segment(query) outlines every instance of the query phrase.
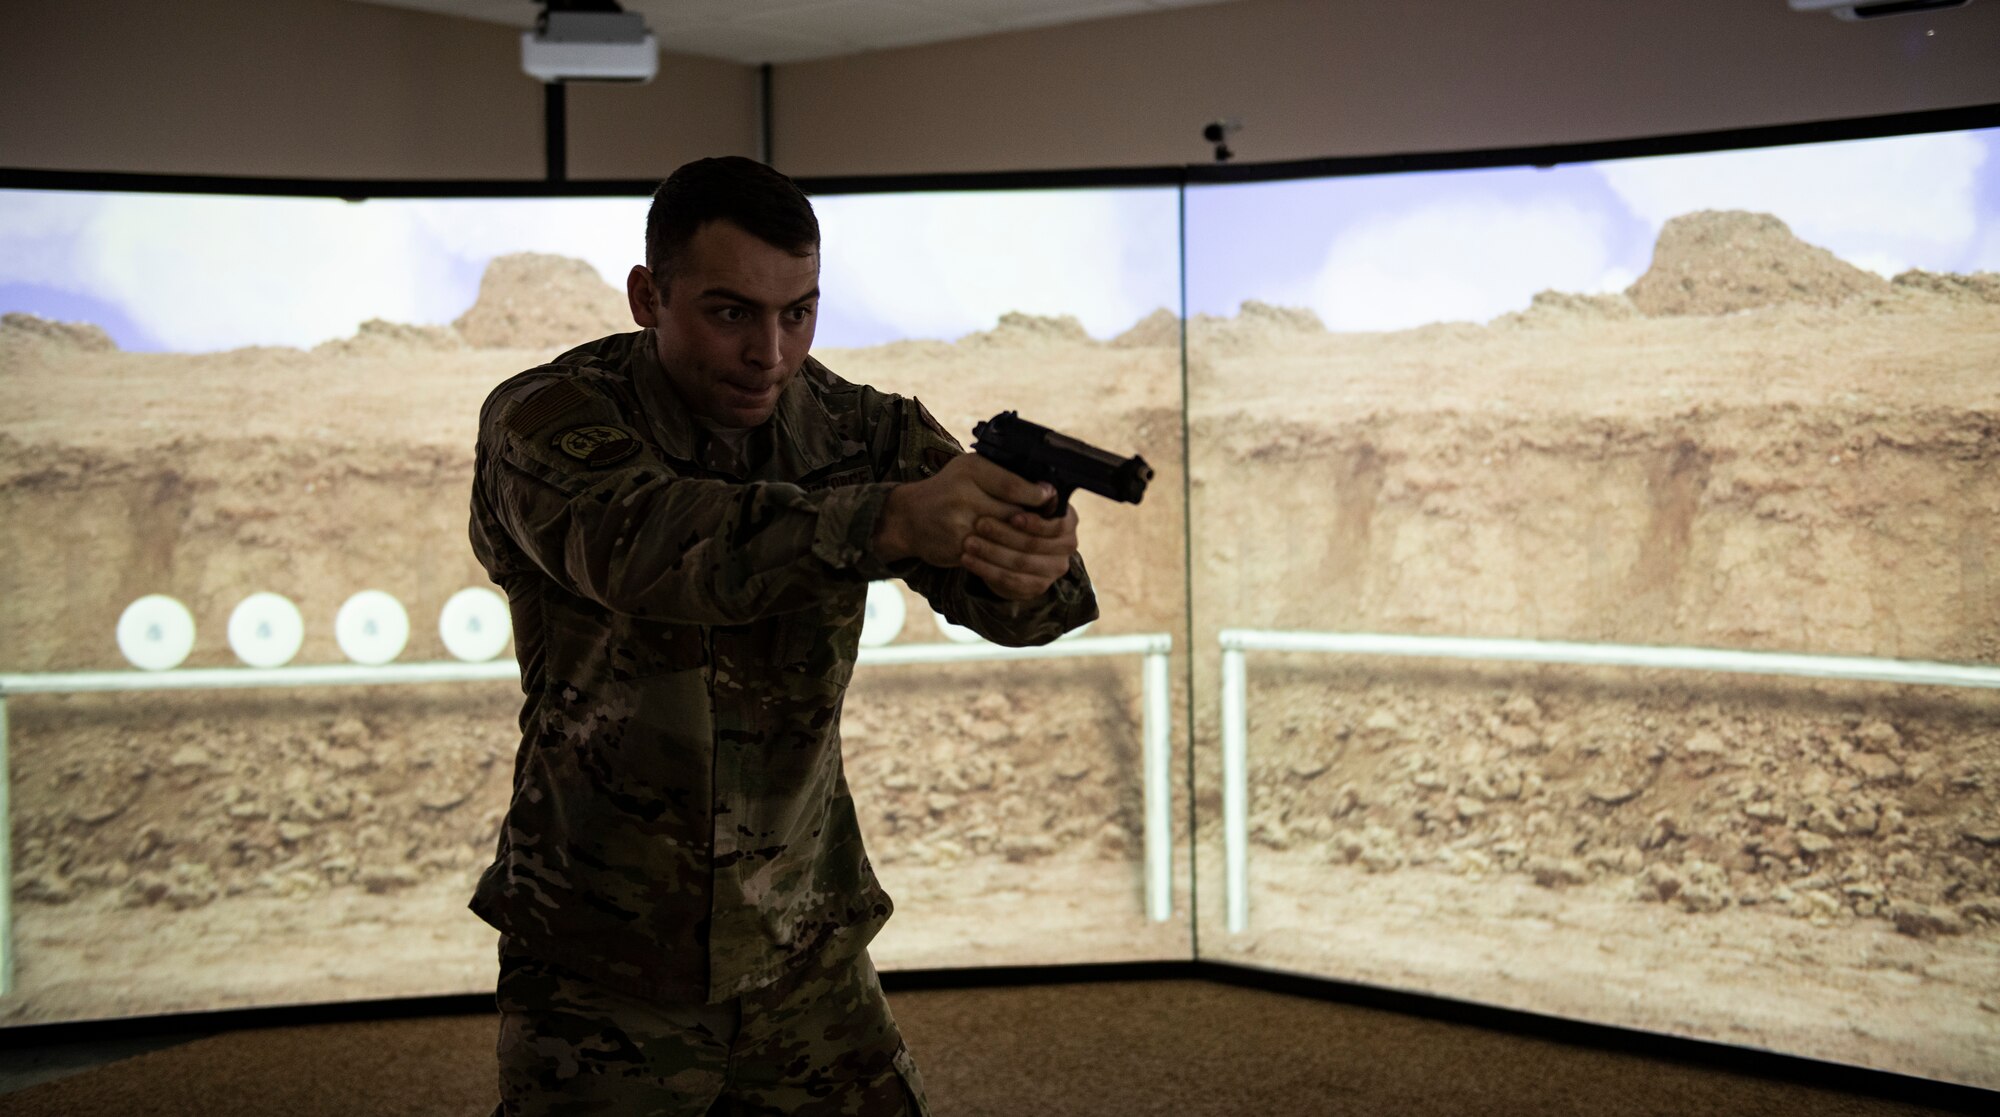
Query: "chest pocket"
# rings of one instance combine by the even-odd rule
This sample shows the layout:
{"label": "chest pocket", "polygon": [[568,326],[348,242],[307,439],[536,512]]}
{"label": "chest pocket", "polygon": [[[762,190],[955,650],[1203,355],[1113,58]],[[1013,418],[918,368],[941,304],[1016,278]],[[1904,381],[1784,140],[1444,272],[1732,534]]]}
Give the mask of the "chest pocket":
{"label": "chest pocket", "polygon": [[808,708],[835,709],[852,676],[865,598],[865,585],[857,584],[829,594],[821,605],[746,624],[712,627],[717,687],[748,688],[762,693],[755,717],[778,716]]}
{"label": "chest pocket", "polygon": [[697,668],[702,665],[705,655],[703,632],[698,625],[664,623],[623,617],[622,631],[607,650],[607,667],[613,680],[626,681]]}
{"label": "chest pocket", "polygon": [[776,638],[777,662],[783,671],[808,688],[837,693],[846,687],[854,667],[866,599],[866,584],[858,584],[829,594],[821,606],[778,618],[781,629]]}
{"label": "chest pocket", "polygon": [[561,647],[560,661],[574,669],[615,682],[626,682],[699,667],[705,660],[702,629],[695,625],[663,623],[614,613],[588,601],[566,595],[554,595],[544,608],[551,639]]}
{"label": "chest pocket", "polygon": [[726,669],[733,664],[763,670],[775,669],[785,674],[808,673],[824,666],[824,650],[838,631],[829,626],[830,615],[820,607],[782,614],[745,625],[717,626],[712,629],[718,665]]}

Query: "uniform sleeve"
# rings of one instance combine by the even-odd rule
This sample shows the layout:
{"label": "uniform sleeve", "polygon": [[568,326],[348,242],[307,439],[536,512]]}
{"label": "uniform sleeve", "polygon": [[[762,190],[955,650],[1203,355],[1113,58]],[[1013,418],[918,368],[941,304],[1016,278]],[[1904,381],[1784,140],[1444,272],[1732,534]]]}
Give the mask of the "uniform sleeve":
{"label": "uniform sleeve", "polygon": [[476,500],[484,501],[486,518],[519,556],[567,590],[619,613],[676,623],[738,624],[819,604],[831,587],[891,576],[869,547],[890,484],[867,484],[809,493],[798,485],[775,483],[738,484],[680,476],[640,439],[613,402],[569,380],[557,380],[491,398],[482,413]]}
{"label": "uniform sleeve", "polygon": [[[913,560],[895,564],[891,568],[948,620],[969,628],[995,643],[1007,646],[1041,645],[1098,617],[1098,604],[1081,556],[1073,554],[1069,570],[1037,599],[1019,603],[999,597],[977,576],[958,568],[941,568]],[[915,399],[892,397],[893,421],[886,424],[883,453],[893,460],[887,474],[899,482],[915,482],[936,474],[951,458],[966,451]]]}

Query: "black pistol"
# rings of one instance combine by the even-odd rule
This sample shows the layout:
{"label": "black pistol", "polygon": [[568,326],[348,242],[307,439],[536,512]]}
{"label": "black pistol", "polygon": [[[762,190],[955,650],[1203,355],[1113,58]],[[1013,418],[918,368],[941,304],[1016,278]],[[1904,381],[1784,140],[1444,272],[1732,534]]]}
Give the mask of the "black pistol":
{"label": "black pistol", "polygon": [[1124,458],[1023,419],[1010,409],[974,426],[972,451],[1028,481],[1049,483],[1057,490],[1052,509],[1039,509],[1039,514],[1052,518],[1066,515],[1070,496],[1078,487],[1118,501],[1139,504],[1155,471],[1139,456]]}

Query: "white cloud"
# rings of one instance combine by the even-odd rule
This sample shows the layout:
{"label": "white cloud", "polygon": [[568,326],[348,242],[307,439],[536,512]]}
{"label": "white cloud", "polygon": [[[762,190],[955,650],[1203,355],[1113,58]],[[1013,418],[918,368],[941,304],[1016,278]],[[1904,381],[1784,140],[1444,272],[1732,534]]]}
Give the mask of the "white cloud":
{"label": "white cloud", "polygon": [[1447,320],[1484,321],[1505,312],[1524,308],[1539,290],[1596,291],[1630,273],[1614,268],[1607,240],[1608,226],[1604,216],[1560,199],[1522,204],[1475,196],[1404,211],[1347,229],[1332,244],[1322,269],[1301,297],[1334,330],[1394,330]]}
{"label": "white cloud", "polygon": [[81,293],[118,305],[139,326],[171,350],[204,351],[264,343],[305,347],[352,334],[362,321],[375,317],[406,323],[444,323],[463,313],[475,293],[465,279],[496,255],[519,251],[551,252],[584,259],[621,290],[626,270],[643,257],[645,199],[468,199],[351,203],[322,199],[179,195],[105,195],[17,192],[0,197],[0,281],[29,283]]}
{"label": "white cloud", "polygon": [[[842,304],[858,318],[878,320],[903,336],[951,339],[993,326],[1004,312],[1076,316],[1093,336],[1107,339],[1154,309],[1177,302],[1172,192],[1030,191],[859,196],[816,199],[822,229],[822,289],[828,304]],[[1129,231],[1141,230],[1136,246]]]}
{"label": "white cloud", "polygon": [[1986,232],[1970,256],[1965,267],[1965,271],[1993,271],[2000,272],[2000,223],[1994,223]]}
{"label": "white cloud", "polygon": [[[74,233],[87,223],[100,204],[100,195],[47,191],[0,191],[0,243]],[[5,258],[0,256],[0,266],[5,266]]]}
{"label": "white cloud", "polygon": [[1962,132],[1606,162],[1597,169],[1634,214],[1656,229],[1669,218],[1701,209],[1736,209],[1775,214],[1803,240],[1827,248],[1849,261],[1898,259],[1937,268],[1955,265],[1979,228],[1976,175],[1987,154],[1980,138]]}
{"label": "white cloud", "polygon": [[65,290],[82,290],[69,246],[81,231],[86,229],[103,204],[100,196],[57,192],[23,191],[0,191],[0,281],[38,284]]}
{"label": "white cloud", "polygon": [[316,199],[133,195],[112,197],[74,244],[80,271],[96,296],[120,305],[135,322],[171,349],[197,351],[253,344],[309,345],[351,333],[360,321],[376,316],[407,322],[427,320],[425,292],[439,285],[442,268],[412,252],[405,222],[360,205]]}
{"label": "white cloud", "polygon": [[1630,287],[1638,278],[1638,274],[1629,268],[1621,266],[1613,266],[1604,271],[1593,286],[1588,289],[1587,293],[1602,294],[1620,293]]}
{"label": "white cloud", "polygon": [[539,252],[584,259],[609,284],[622,292],[630,266],[643,263],[645,220],[650,198],[582,198],[572,199],[462,199],[443,201],[404,201],[372,203],[402,211],[427,246],[450,257],[485,262],[495,256],[515,252]]}
{"label": "white cloud", "polygon": [[1910,266],[1903,258],[1890,253],[1871,251],[1859,251],[1848,254],[1845,258],[1847,262],[1857,267],[1874,273],[1884,278],[1892,278],[1908,270]]}

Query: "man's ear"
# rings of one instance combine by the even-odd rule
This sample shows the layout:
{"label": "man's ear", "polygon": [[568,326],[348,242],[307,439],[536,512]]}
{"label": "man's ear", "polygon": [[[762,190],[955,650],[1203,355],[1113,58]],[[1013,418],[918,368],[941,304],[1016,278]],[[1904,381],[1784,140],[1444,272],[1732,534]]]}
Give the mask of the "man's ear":
{"label": "man's ear", "polygon": [[628,302],[635,324],[647,328],[655,328],[659,325],[657,309],[661,300],[656,300],[652,273],[643,265],[634,265],[628,274],[627,281]]}

